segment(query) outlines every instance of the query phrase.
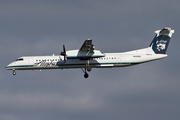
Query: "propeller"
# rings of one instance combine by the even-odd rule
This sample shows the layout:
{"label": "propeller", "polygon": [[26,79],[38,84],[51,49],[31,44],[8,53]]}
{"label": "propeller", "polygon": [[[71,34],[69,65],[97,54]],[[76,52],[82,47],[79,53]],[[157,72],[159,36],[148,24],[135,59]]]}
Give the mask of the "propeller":
{"label": "propeller", "polygon": [[61,51],[60,55],[64,56],[64,63],[66,63],[66,54],[65,45],[63,45],[63,52]]}

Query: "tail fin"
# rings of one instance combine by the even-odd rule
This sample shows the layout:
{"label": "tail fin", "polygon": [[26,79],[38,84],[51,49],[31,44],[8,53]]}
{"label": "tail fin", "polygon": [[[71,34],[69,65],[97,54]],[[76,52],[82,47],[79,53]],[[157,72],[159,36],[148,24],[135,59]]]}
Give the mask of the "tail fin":
{"label": "tail fin", "polygon": [[150,47],[151,47],[153,51],[157,54],[165,54],[169,43],[172,35],[174,32],[175,31],[170,28],[163,28],[165,29],[155,31],[156,35],[153,40],[149,46]]}

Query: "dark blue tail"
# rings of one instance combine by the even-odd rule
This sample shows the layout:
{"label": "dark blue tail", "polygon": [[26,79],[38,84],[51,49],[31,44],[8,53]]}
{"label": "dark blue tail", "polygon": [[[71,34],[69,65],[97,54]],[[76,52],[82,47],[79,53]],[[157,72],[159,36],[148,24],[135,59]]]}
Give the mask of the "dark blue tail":
{"label": "dark blue tail", "polygon": [[151,47],[154,52],[154,53],[159,54],[165,54],[169,44],[171,37],[174,32],[175,31],[170,28],[164,28],[164,29],[156,31],[155,30],[156,35],[151,43],[149,47]]}

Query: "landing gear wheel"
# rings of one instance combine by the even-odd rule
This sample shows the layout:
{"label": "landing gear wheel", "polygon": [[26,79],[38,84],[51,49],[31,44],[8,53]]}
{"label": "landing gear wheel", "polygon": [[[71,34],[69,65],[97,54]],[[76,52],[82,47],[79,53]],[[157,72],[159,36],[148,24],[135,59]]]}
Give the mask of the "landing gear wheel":
{"label": "landing gear wheel", "polygon": [[13,75],[16,75],[16,73],[14,69],[13,71]]}
{"label": "landing gear wheel", "polygon": [[88,78],[89,76],[86,72],[84,75],[85,78]]}
{"label": "landing gear wheel", "polygon": [[86,68],[85,67],[83,71],[83,68],[80,69],[86,74],[84,74],[84,78],[88,78],[90,76],[88,75],[86,70],[88,69]]}
{"label": "landing gear wheel", "polygon": [[89,72],[92,70],[91,67],[88,67],[87,70]]}

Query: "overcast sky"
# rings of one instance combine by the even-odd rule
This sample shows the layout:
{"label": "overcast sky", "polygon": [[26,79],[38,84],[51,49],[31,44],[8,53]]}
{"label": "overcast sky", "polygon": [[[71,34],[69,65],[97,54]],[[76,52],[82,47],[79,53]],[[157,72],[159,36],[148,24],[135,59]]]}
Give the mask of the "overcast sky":
{"label": "overcast sky", "polygon": [[[180,77],[179,70],[180,66],[179,61],[180,57],[179,52],[179,46],[180,42],[178,37],[180,29],[180,1],[176,0],[116,0],[112,1],[106,0],[51,0],[29,0],[31,1],[19,0],[14,1],[8,0],[1,0],[0,3],[0,92],[0,120],[180,120]],[[130,67],[101,69],[93,69],[89,74],[89,79],[84,79],[84,74],[80,69],[64,70],[52,70],[16,71],[17,75],[13,76],[11,71],[5,70],[5,66],[17,58],[22,56],[39,55],[46,55],[59,54],[62,50],[62,45],[65,44],[67,50],[75,49],[79,49],[86,38],[92,38],[95,48],[104,52],[121,52],[148,47],[155,35],[154,31],[165,27],[171,27],[176,31],[173,35],[167,51],[168,57],[163,59]]]}

